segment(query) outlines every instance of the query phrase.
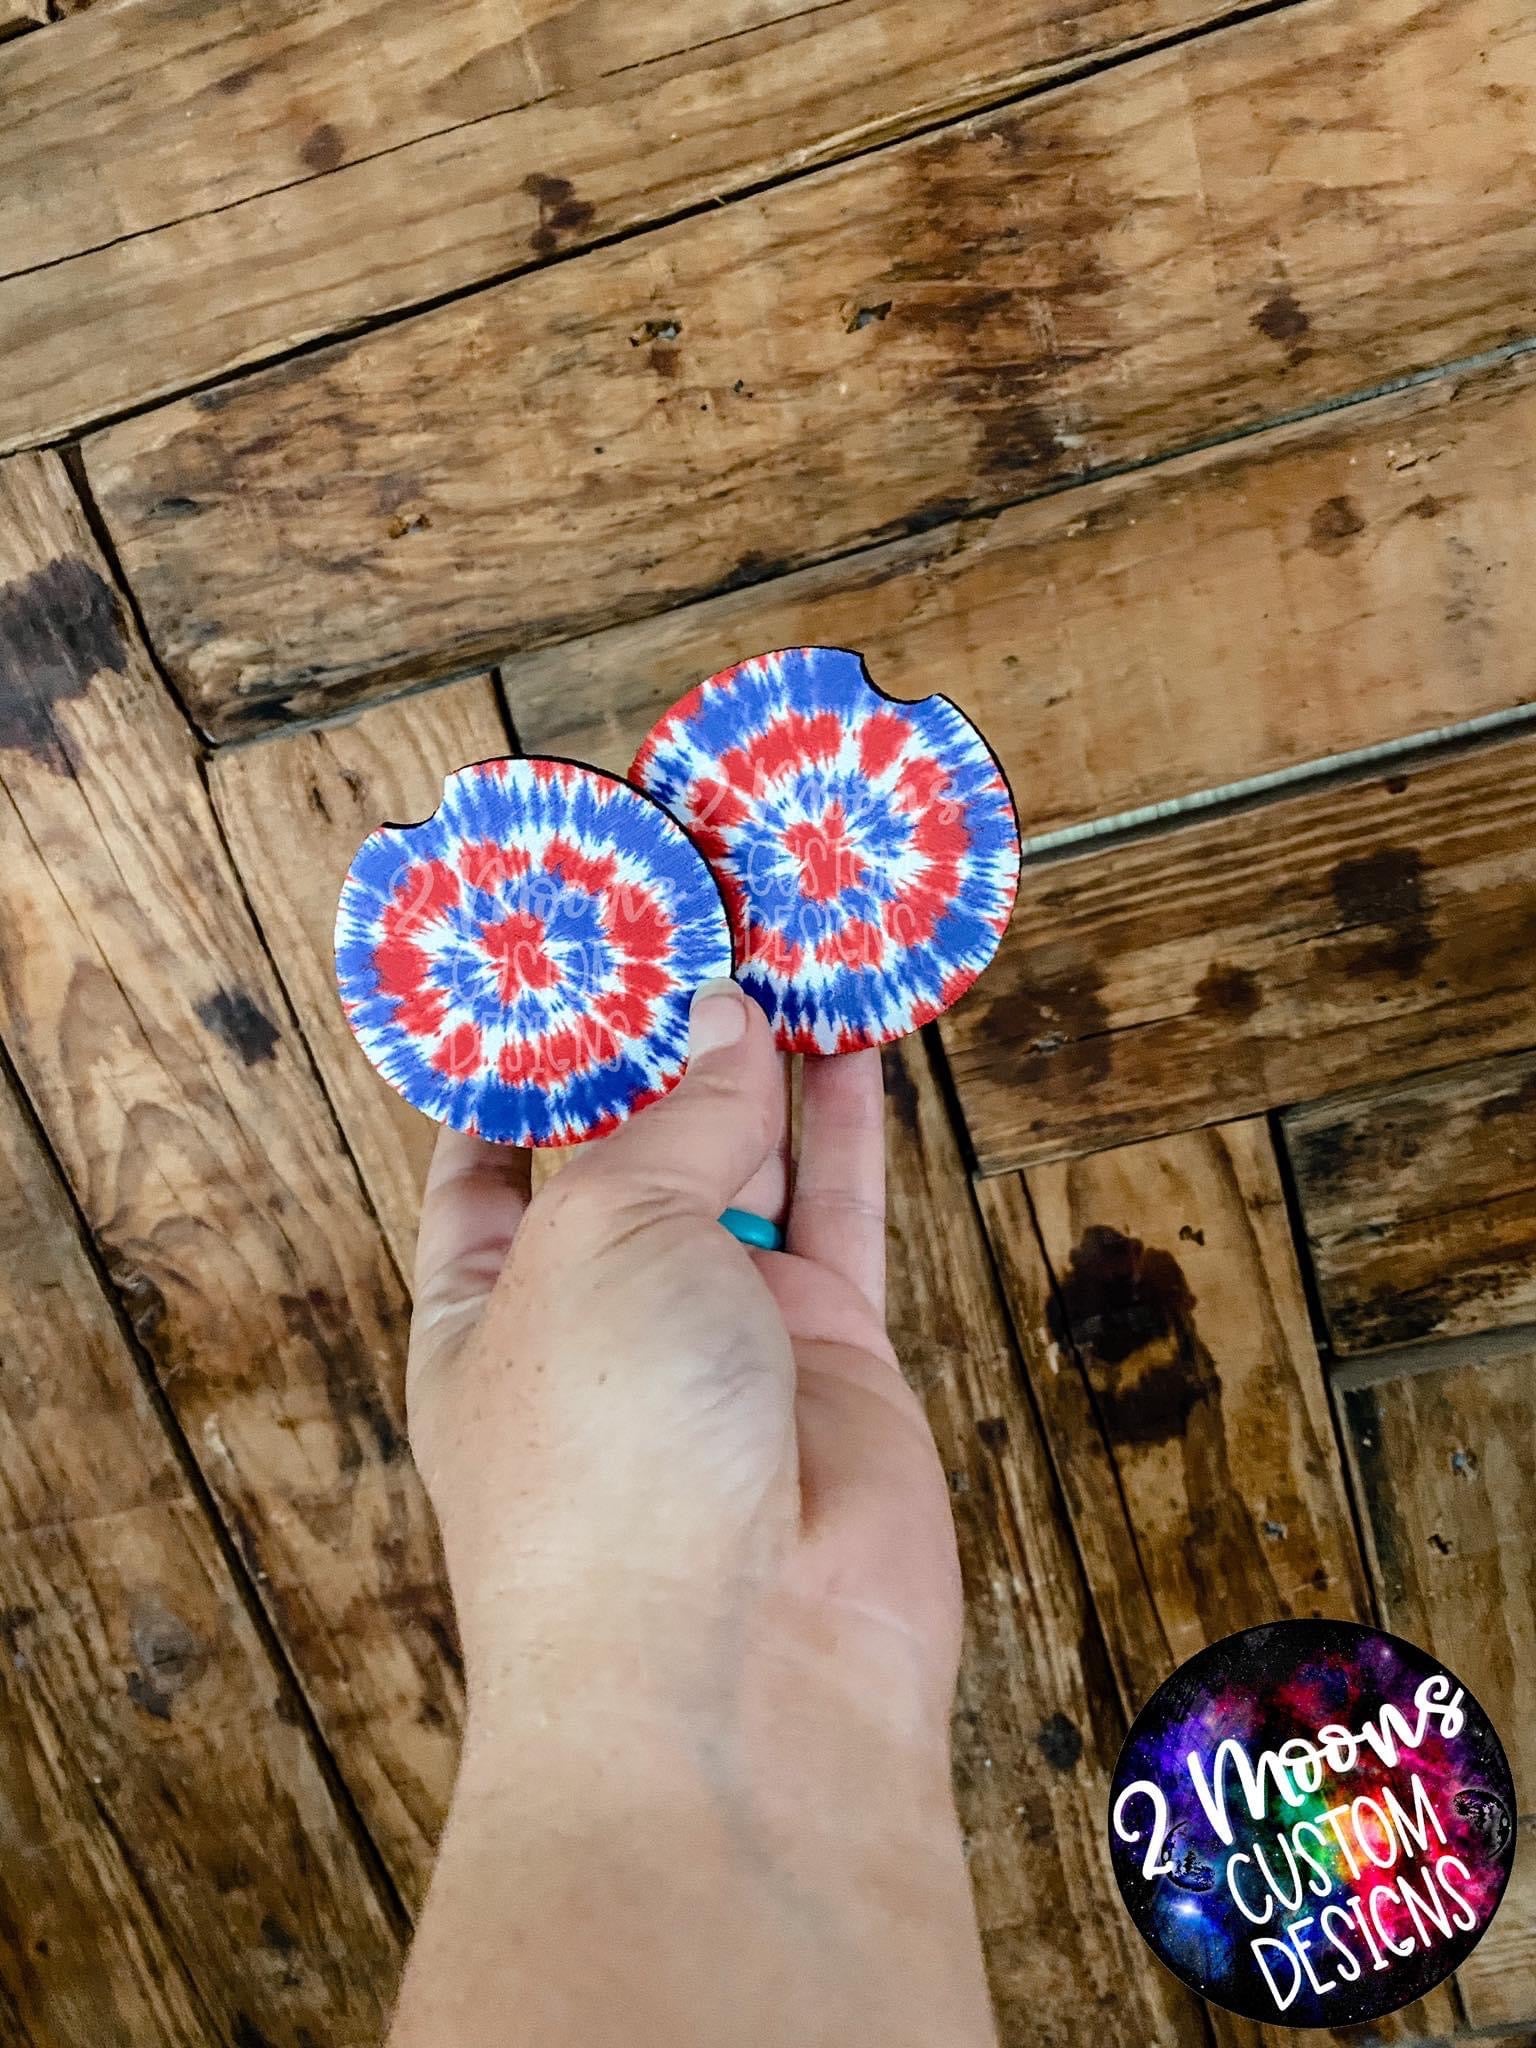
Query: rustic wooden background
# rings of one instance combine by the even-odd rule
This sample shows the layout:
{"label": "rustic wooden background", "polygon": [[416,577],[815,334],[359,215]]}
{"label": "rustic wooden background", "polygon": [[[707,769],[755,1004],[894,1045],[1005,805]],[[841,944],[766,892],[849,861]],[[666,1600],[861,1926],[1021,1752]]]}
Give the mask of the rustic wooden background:
{"label": "rustic wooden background", "polygon": [[[402,1437],[400,1370],[414,1210],[431,1133],[366,1070],[337,1017],[327,939],[340,874],[367,829],[433,809],[446,770],[517,745],[620,765],[659,706],[735,656],[806,639],[859,645],[894,692],[949,691],[999,745],[1022,809],[1030,865],[999,965],[957,1014],[890,1055],[893,1320],[943,1446],[965,1553],[971,1633],[957,1721],[959,1797],[1007,2048],[1271,2048],[1291,2038],[1198,2010],[1144,1951],[1113,1896],[1103,1835],[1107,1777],[1126,1718],[1173,1663],[1219,1633],[1277,1614],[1375,1616],[1450,1660],[1503,1727],[1536,1831],[1536,574],[1536,12],[1514,0],[262,0],[0,0],[0,1232],[0,2039],[19,2048],[361,2048],[377,2039],[451,1782],[462,1690],[433,1531]],[[1528,1848],[1500,1920],[1455,1982],[1359,2040],[1536,2042],[1536,1854]]]}

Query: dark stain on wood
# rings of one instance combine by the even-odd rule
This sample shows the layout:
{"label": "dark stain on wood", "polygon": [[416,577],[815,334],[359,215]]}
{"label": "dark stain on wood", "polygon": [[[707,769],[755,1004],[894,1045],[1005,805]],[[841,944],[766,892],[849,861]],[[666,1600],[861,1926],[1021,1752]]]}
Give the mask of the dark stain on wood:
{"label": "dark stain on wood", "polygon": [[1349,973],[1388,972],[1409,980],[1418,973],[1437,943],[1429,924],[1429,907],[1423,884],[1424,864],[1417,848],[1384,847],[1369,854],[1339,862],[1329,875],[1329,887],[1345,930],[1376,925],[1385,928],[1384,939],[1363,949],[1348,964]]}
{"label": "dark stain on wood", "polygon": [[306,167],[316,174],[325,174],[337,168],[343,159],[344,143],[340,132],[332,123],[320,123],[308,134],[300,148],[299,154]]}
{"label": "dark stain on wood", "polygon": [[269,1913],[263,1917],[260,1929],[261,1937],[265,1946],[277,1954],[290,1955],[298,1951],[299,1945],[295,1937],[274,1915]]}
{"label": "dark stain on wood", "polygon": [[1307,359],[1311,352],[1305,340],[1311,329],[1310,318],[1300,305],[1292,291],[1286,286],[1272,295],[1251,318],[1252,327],[1284,350],[1290,363],[1294,366]]}
{"label": "dark stain on wood", "polygon": [[998,1452],[1006,1448],[1009,1442],[1009,1431],[1006,1419],[1000,1416],[986,1416],[977,1420],[976,1433],[981,1443],[991,1451]]}
{"label": "dark stain on wood", "polygon": [[[1177,1259],[1107,1225],[1090,1225],[1075,1248],[1047,1312],[1050,1332],[1057,1345],[1082,1354],[1105,1406],[1112,1439],[1120,1443],[1161,1443],[1182,1437],[1195,1406],[1217,1392],[1214,1367],[1193,1331],[1194,1297]],[[1115,1371],[1145,1353],[1152,1359],[1128,1375]]]}
{"label": "dark stain on wood", "polygon": [[1025,1055],[1020,1065],[1020,1084],[1027,1086],[1032,1076],[1042,1076],[1056,1057],[1070,1047],[1076,1056],[1075,1069],[1085,1083],[1105,1079],[1113,1067],[1108,1014],[1101,999],[1104,979],[1092,962],[1031,973],[1026,962],[1018,989],[993,1001],[989,1014],[999,1041],[1022,1046]]}
{"label": "dark stain on wood", "polygon": [[562,238],[572,238],[591,225],[595,211],[591,205],[576,199],[574,185],[566,178],[535,172],[523,181],[523,190],[535,200],[539,214],[539,225],[530,239],[534,252],[541,257],[551,256],[561,245]]}
{"label": "dark stain on wood", "polygon": [[1356,537],[1365,530],[1366,522],[1354,500],[1346,495],[1338,495],[1326,499],[1315,508],[1310,518],[1308,545],[1313,551],[1325,556],[1337,556],[1345,552]]}
{"label": "dark stain on wood", "polygon": [[288,1335],[307,1346],[322,1366],[327,1398],[338,1433],[338,1465],[347,1477],[361,1469],[364,1455],[357,1431],[369,1435],[383,1463],[398,1463],[406,1454],[405,1443],[390,1413],[369,1358],[360,1345],[354,1320],[345,1303],[339,1303],[317,1286],[301,1294],[280,1295],[278,1305]]}
{"label": "dark stain on wood", "polygon": [[245,2013],[234,2014],[232,2039],[233,2048],[275,2048],[271,2040]]}
{"label": "dark stain on wood", "polygon": [[97,570],[79,558],[63,557],[0,590],[0,749],[20,751],[62,777],[72,775],[69,759],[52,717],[56,705],[83,696],[97,674],[125,674],[128,660],[124,621],[115,593]]}
{"label": "dark stain on wood", "polygon": [[196,1016],[247,1068],[272,1061],[280,1040],[279,1029],[246,991],[222,988],[196,1005]]}
{"label": "dark stain on wood", "polygon": [[1037,1731],[1036,1744],[1046,1761],[1054,1771],[1067,1772],[1074,1768],[1083,1754],[1084,1745],[1081,1731],[1068,1716],[1058,1711],[1052,1714]]}
{"label": "dark stain on wood", "polygon": [[1154,1342],[1172,1338],[1194,1308],[1194,1297],[1175,1258],[1111,1227],[1097,1224],[1088,1227],[1072,1254],[1049,1312],[1053,1340],[1088,1351],[1103,1364],[1117,1365]]}
{"label": "dark stain on wood", "polygon": [[1411,516],[1426,521],[1435,519],[1446,507],[1447,501],[1430,494],[1426,494],[1405,507],[1405,516]]}
{"label": "dark stain on wood", "polygon": [[1217,961],[1209,968],[1195,989],[1196,1004],[1201,1016],[1240,1022],[1251,1017],[1260,1006],[1262,998],[1257,978],[1249,970]]}
{"label": "dark stain on wood", "polygon": [[176,1698],[206,1670],[210,1654],[203,1642],[155,1595],[144,1595],[135,1601],[130,1620],[130,1639],[138,1668],[127,1676],[127,1692],[134,1703],[157,1720],[170,1721]]}
{"label": "dark stain on wood", "polygon": [[916,1085],[898,1048],[893,1045],[882,1049],[882,1067],[885,1096],[901,1129],[914,1137],[918,1136],[920,1111]]}

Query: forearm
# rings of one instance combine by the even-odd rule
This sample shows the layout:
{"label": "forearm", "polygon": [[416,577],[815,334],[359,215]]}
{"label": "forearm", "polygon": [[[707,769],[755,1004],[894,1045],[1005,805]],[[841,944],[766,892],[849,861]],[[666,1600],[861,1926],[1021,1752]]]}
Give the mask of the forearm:
{"label": "forearm", "polygon": [[400,2002],[391,2048],[440,2048],[505,2040],[523,2048],[706,2048],[848,2048],[866,2040],[886,2048],[988,2048],[994,2037],[982,1990],[975,1922],[942,1759],[881,1752],[867,1744],[817,1745],[744,1785],[732,1759],[703,1746],[599,1730],[580,1747],[561,1737],[551,1749],[526,1729],[471,1742]]}

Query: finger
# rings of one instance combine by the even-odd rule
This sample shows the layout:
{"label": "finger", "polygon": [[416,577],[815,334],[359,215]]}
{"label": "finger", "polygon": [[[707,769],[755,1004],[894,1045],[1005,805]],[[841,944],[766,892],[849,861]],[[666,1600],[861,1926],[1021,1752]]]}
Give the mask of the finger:
{"label": "finger", "polygon": [[782,1106],[776,1142],[768,1156],[743,1187],[730,1196],[728,1205],[767,1219],[782,1226],[789,1194],[791,1111],[788,1058],[781,1055],[778,1060],[780,1094]]}
{"label": "finger", "polygon": [[696,992],[690,1013],[688,1068],[677,1087],[573,1163],[567,1174],[593,1188],[607,1186],[649,1199],[652,1203],[715,1218],[751,1181],[778,1142],[783,1122],[783,1086],[771,1029],[760,1007],[732,981],[711,981]]}
{"label": "finger", "polygon": [[418,1326],[486,1300],[502,1268],[529,1200],[531,1155],[446,1128],[439,1135],[428,1174],[417,1246],[415,1284],[415,1320]]}
{"label": "finger", "polygon": [[850,1282],[883,1318],[885,1291],[885,1181],[883,1084],[879,1051],[870,1051],[804,1060],[800,1150],[786,1233],[786,1249],[827,1268]]}

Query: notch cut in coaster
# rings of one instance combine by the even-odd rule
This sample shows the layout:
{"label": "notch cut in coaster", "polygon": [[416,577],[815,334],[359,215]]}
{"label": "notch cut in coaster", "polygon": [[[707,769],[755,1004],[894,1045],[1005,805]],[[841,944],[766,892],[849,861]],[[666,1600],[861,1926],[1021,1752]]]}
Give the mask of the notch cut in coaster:
{"label": "notch cut in coaster", "polygon": [[1256,2021],[1288,2028],[1338,2027],[1376,2020],[1426,1994],[1460,1966],[1488,1928],[1508,1882],[1516,1845],[1514,1785],[1500,1739],[1478,1701],[1433,1656],[1405,1640],[1351,1621],[1301,1620],[1267,1623],[1216,1642],[1181,1665],[1136,1716],[1113,1776],[1109,1822],[1111,1861],[1123,1900],[1143,1938],[1174,1974],[1210,2001]]}
{"label": "notch cut in coaster", "polygon": [[888,698],[871,682],[860,655],[835,648],[800,648],[762,655],[707,679],[668,711],[643,743],[630,773],[636,784],[667,807],[709,861],[730,910],[741,982],[766,1010],[785,1051],[830,1054],[881,1045],[919,1028],[956,1003],[992,959],[1011,914],[1019,877],[1019,832],[1013,802],[1001,770],[976,727],[942,695],[911,704]]}
{"label": "notch cut in coaster", "polygon": [[701,982],[732,972],[731,938],[721,895],[702,858],[662,808],[622,781],[565,761],[509,759],[469,766],[447,779],[438,812],[420,825],[382,828],[362,844],[343,885],[336,924],[336,968],[344,1012],[369,1061],[406,1100],[439,1122],[495,1141],[533,1147],[568,1145],[601,1135],[671,1089],[685,1070],[688,1003]]}

